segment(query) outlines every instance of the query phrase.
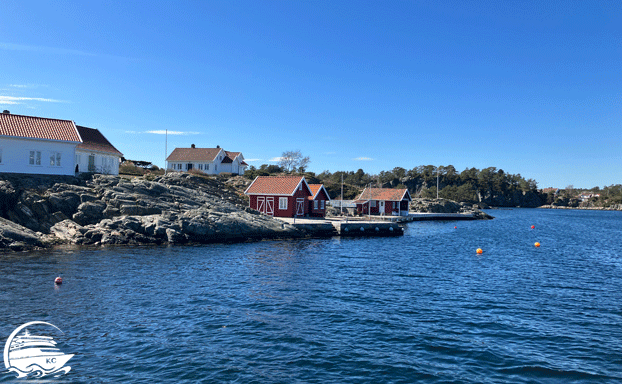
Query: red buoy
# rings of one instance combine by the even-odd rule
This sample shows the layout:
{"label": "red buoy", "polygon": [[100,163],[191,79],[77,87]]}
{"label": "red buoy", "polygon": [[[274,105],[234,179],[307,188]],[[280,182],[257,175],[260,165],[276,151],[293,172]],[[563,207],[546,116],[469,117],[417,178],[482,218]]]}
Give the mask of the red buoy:
{"label": "red buoy", "polygon": [[54,283],[58,285],[62,284],[63,281],[61,277],[57,277],[54,282]]}
{"label": "red buoy", "polygon": [[457,229],[457,226],[454,226],[454,229]]}
{"label": "red buoy", "polygon": [[531,225],[531,229],[534,229],[535,227],[535,225]]}

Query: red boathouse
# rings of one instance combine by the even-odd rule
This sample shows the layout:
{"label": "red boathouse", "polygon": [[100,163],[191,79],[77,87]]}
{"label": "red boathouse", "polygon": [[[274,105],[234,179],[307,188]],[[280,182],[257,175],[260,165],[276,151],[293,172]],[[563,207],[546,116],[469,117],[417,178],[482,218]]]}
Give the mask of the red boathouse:
{"label": "red boathouse", "polygon": [[308,198],[309,204],[309,215],[315,217],[325,217],[326,211],[326,206],[330,198],[327,191],[322,184],[309,184],[310,189],[313,195]]}
{"label": "red boathouse", "polygon": [[258,176],[244,192],[249,198],[249,204],[250,208],[255,209],[267,215],[277,217],[303,217],[309,215],[309,209],[308,198],[313,195],[304,177],[302,176]]}
{"label": "red boathouse", "polygon": [[408,215],[409,205],[412,199],[407,189],[375,188],[366,188],[355,201],[357,208],[357,213],[362,214],[389,215],[400,216],[404,216]]}

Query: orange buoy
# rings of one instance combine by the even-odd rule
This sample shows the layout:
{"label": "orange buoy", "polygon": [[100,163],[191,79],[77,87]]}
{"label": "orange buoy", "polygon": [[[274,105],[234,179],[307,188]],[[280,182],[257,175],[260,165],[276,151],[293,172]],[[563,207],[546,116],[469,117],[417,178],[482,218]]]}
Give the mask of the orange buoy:
{"label": "orange buoy", "polygon": [[483,252],[484,251],[480,248],[479,248],[476,250],[477,254],[482,254]]}
{"label": "orange buoy", "polygon": [[539,242],[535,242],[534,246],[535,244],[535,247],[540,247],[540,243]]}
{"label": "orange buoy", "polygon": [[535,227],[535,225],[531,225],[531,229],[534,229]]}
{"label": "orange buoy", "polygon": [[63,281],[61,277],[57,277],[56,279],[55,277],[54,283],[58,285],[62,284]]}

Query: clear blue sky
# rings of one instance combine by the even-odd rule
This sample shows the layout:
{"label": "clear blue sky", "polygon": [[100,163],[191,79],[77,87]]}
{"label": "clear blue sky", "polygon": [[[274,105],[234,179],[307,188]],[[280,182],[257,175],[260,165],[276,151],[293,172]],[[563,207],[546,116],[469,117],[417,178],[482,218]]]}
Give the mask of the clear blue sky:
{"label": "clear blue sky", "polygon": [[163,167],[165,155],[163,129],[175,132],[168,136],[168,147],[220,147],[242,152],[252,166],[267,163],[287,150],[300,150],[311,159],[310,172],[362,169],[373,174],[399,166],[408,169],[421,165],[454,165],[459,172],[470,166],[481,169],[492,166],[536,180],[539,187],[591,187],[622,183],[622,1],[348,1],[56,1],[3,0],[0,27],[0,108],[19,114],[74,120],[77,124],[100,129],[127,158],[151,161]]}

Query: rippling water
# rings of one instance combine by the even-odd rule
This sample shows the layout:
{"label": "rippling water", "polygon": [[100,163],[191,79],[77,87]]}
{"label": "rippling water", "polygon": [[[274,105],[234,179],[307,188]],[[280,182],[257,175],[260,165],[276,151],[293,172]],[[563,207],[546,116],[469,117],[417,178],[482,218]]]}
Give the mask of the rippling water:
{"label": "rippling water", "polygon": [[[424,222],[408,224],[404,238],[331,239],[182,247],[74,249],[0,256],[3,289],[0,294],[2,344],[20,324],[35,320],[50,322],[64,331],[63,352],[76,354],[70,362],[72,370],[58,382],[119,382],[354,383],[367,382],[408,383],[545,383],[622,382],[622,212],[605,212],[515,209],[490,211],[496,220],[472,222]],[[1,373],[0,381],[14,381],[13,374]],[[55,288],[53,281],[60,274],[65,284]]]}

